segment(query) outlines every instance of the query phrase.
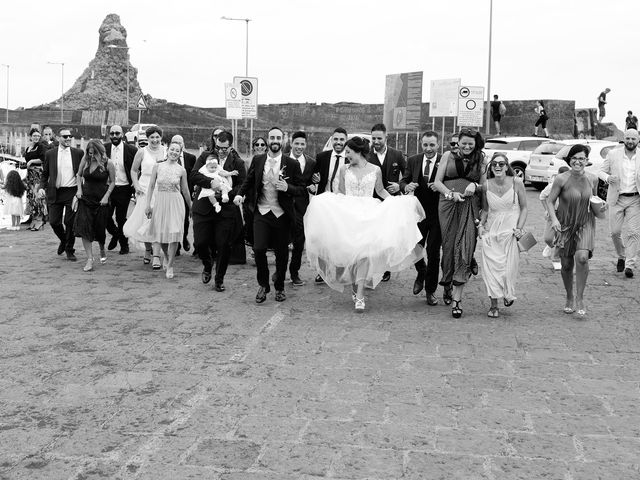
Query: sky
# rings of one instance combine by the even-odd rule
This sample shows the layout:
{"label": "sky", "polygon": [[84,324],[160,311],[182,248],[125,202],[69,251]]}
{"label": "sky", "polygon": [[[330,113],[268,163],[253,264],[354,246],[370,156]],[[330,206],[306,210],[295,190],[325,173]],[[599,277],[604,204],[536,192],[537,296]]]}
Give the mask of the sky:
{"label": "sky", "polygon": [[[463,85],[487,87],[488,71],[490,0],[395,0],[391,2],[352,0],[235,0],[229,3],[216,0],[111,0],[103,3],[90,0],[67,0],[61,4],[40,0],[25,2],[2,2],[0,63],[9,65],[9,108],[30,107],[55,100],[61,93],[61,67],[46,62],[64,62],[65,92],[93,59],[98,45],[98,29],[107,14],[117,13],[127,31],[132,65],[138,69],[138,80],[144,92],[156,98],[203,107],[224,107],[224,83],[245,74],[246,22],[220,20],[221,16],[249,19],[249,76],[258,77],[258,101],[262,104],[309,102],[337,102],[384,103],[385,75],[423,70],[423,101],[430,101],[430,80],[460,78]],[[606,120],[621,125],[628,109],[640,115],[640,97],[638,90],[637,31],[640,3],[629,0],[493,0],[491,94],[499,94],[501,100],[548,99],[576,100],[576,107],[596,107],[598,93],[610,87]],[[6,107],[7,69],[0,66],[0,107]]]}

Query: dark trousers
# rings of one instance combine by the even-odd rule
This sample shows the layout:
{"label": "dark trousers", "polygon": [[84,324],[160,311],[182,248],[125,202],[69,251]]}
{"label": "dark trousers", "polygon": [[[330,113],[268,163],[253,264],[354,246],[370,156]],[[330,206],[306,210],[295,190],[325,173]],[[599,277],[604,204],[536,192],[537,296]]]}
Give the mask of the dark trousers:
{"label": "dark trousers", "polygon": [[[128,248],[128,239],[123,233],[123,227],[127,219],[127,212],[130,204],[132,189],[128,184],[123,186],[116,186],[112,192],[110,197],[109,216],[107,226],[107,230],[110,234],[118,239],[121,248]],[[115,223],[113,217],[115,211]]]}
{"label": "dark trousers", "polygon": [[304,212],[296,212],[297,214],[294,223],[292,242],[293,246],[291,256],[291,261],[289,265],[289,271],[292,276],[297,275],[301,266],[303,252],[305,243],[304,220],[303,222]]}
{"label": "dark trousers", "polygon": [[189,207],[186,201],[184,201],[185,209],[184,228],[183,241],[183,245],[187,239],[189,228],[190,223],[189,216]]}
{"label": "dark trousers", "polygon": [[438,283],[441,242],[442,244],[440,224],[437,220],[435,221],[424,220],[417,224],[423,237],[419,243],[423,246],[426,244],[427,263],[422,259],[415,263],[415,267],[419,277],[423,278],[425,282],[425,290],[430,293],[436,292]]}
{"label": "dark trousers", "polygon": [[72,201],[77,191],[77,187],[68,187],[66,188],[60,188],[56,189],[56,202],[48,204],[49,212],[49,222],[54,232],[61,242],[65,244],[65,251],[68,253],[74,253],[75,234],[74,236],[73,226],[75,218],[75,213],[72,209]]}
{"label": "dark trousers", "polygon": [[212,271],[214,258],[216,266],[214,281],[217,283],[223,283],[229,262],[231,243],[236,234],[235,229],[235,219],[215,213],[210,215],[201,215],[193,213],[194,246],[203,264],[204,270],[210,272]]}
{"label": "dark trousers", "polygon": [[263,287],[269,286],[269,271],[267,257],[267,250],[269,245],[273,245],[276,259],[276,275],[274,283],[275,290],[284,290],[284,283],[288,259],[288,247],[291,225],[290,219],[286,214],[276,217],[270,210],[266,215],[262,215],[257,209],[254,213],[254,251],[257,270],[257,280],[259,285]]}

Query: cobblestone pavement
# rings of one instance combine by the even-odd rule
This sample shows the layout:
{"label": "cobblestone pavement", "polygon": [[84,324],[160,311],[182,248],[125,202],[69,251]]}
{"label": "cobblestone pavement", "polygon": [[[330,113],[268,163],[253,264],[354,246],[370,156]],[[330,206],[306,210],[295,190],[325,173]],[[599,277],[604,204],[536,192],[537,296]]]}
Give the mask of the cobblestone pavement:
{"label": "cobblestone pavement", "polygon": [[[287,302],[255,304],[255,269],[251,264],[230,267],[224,294],[200,283],[200,264],[190,255],[179,257],[173,281],[143,265],[139,253],[122,256],[110,252],[108,263],[84,274],[82,260],[72,264],[55,254],[57,242],[50,228],[40,232],[0,232],[0,278],[2,294],[0,321],[0,479],[212,479],[216,480],[405,479],[556,479],[560,480],[633,479],[640,478],[640,358],[638,281],[615,272],[615,260],[605,221],[598,221],[598,245],[591,263],[586,319],[562,313],[564,287],[538,245],[522,258],[518,300],[497,319],[487,318],[488,301],[481,277],[472,279],[463,302],[464,316],[455,321],[446,306],[427,307],[424,296],[410,295],[415,273],[406,270],[368,294],[366,314],[355,314],[349,296],[312,283],[300,288],[287,287]],[[535,190],[528,190],[530,225],[542,237],[541,209]],[[301,273],[306,280],[314,278],[307,266]]]}

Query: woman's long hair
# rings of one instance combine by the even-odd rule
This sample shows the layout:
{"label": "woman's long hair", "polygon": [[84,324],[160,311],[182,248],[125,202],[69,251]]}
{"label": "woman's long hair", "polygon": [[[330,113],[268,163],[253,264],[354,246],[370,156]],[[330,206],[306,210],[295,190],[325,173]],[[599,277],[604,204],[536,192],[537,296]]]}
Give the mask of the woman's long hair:
{"label": "woman's long hair", "polygon": [[506,176],[515,176],[514,172],[512,168],[509,163],[509,161],[506,155],[502,153],[495,153],[492,157],[490,161],[487,166],[486,173],[488,179],[495,178],[495,174],[492,169],[492,165],[496,162],[499,157],[505,160],[506,166],[505,165],[506,171]]}
{"label": "woman's long hair", "polygon": [[460,147],[463,137],[473,138],[475,141],[475,148],[467,158],[470,160],[469,165],[469,170],[480,169],[484,161],[485,155],[482,150],[485,144],[483,137],[479,132],[466,128],[462,128],[458,134],[459,139],[458,142],[458,149],[456,153],[454,153],[455,158],[464,158],[465,156]]}
{"label": "woman's long hair", "polygon": [[10,170],[7,174],[5,181],[5,189],[8,194],[14,197],[22,197],[26,190],[24,183],[21,178],[17,170]]}
{"label": "woman's long hair", "polygon": [[86,147],[85,152],[83,159],[86,163],[88,167],[90,162],[89,150],[92,149],[94,150],[94,156],[100,166],[105,167],[107,163],[108,159],[105,148],[101,141],[95,139],[91,139],[88,143]]}

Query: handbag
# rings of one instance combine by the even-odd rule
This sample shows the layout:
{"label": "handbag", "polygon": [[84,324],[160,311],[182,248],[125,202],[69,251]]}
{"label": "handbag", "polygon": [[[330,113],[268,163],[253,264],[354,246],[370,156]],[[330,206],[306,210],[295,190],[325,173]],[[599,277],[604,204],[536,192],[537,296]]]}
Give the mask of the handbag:
{"label": "handbag", "polygon": [[529,250],[538,243],[533,234],[529,231],[527,231],[517,240],[518,244],[518,248],[520,252],[525,252]]}
{"label": "handbag", "polygon": [[590,199],[590,208],[592,212],[596,218],[603,219],[606,217],[605,212],[602,208],[605,203],[599,196],[592,196]]}

